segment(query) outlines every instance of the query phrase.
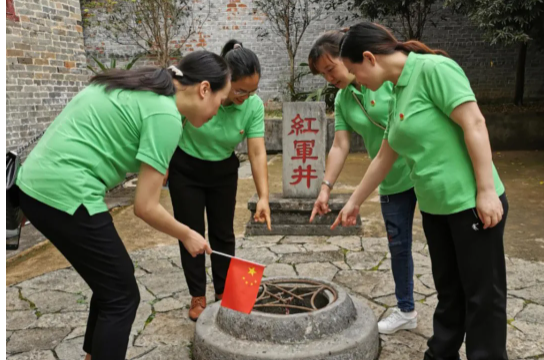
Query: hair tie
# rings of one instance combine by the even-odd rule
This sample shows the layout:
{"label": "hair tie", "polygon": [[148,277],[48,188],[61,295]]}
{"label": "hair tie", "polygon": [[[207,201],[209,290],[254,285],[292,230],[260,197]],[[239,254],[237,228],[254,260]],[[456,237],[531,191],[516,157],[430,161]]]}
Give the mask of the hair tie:
{"label": "hair tie", "polygon": [[236,43],[235,45],[234,43],[233,49],[243,48],[242,47],[242,45],[238,43]]}
{"label": "hair tie", "polygon": [[173,66],[168,67],[168,70],[172,71],[175,75],[175,76],[182,77],[183,77],[183,72],[176,67],[177,66],[171,65]]}

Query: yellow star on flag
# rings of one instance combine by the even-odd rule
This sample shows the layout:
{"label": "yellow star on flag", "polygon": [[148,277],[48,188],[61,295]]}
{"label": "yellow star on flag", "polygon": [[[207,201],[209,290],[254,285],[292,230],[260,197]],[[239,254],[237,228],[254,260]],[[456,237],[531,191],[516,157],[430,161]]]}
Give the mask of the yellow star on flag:
{"label": "yellow star on flag", "polygon": [[249,268],[249,269],[248,273],[252,276],[254,276],[256,273],[255,268]]}

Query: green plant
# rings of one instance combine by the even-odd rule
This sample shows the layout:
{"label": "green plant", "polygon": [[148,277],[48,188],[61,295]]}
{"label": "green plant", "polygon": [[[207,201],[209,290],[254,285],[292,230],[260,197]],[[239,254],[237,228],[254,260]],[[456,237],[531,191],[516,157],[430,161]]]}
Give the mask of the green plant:
{"label": "green plant", "polygon": [[[324,85],[314,90],[309,91],[305,91],[295,90],[291,93],[291,97],[292,101],[324,101],[326,104],[326,110],[329,112],[334,110],[334,101],[337,93],[339,89],[334,86],[330,85],[329,83],[325,83]],[[310,75],[309,67],[307,63],[301,63],[298,67],[298,71],[295,78],[297,82],[295,83],[296,89],[300,88],[299,84],[305,76]]]}
{"label": "green plant", "polygon": [[327,82],[324,86],[312,92],[307,95],[306,101],[324,101],[326,105],[327,112],[334,111],[334,104],[336,95],[339,90],[338,88],[328,83]]}
{"label": "green plant", "polygon": [[[91,57],[102,72],[104,72],[110,69],[115,69],[117,64],[117,62],[115,58],[110,59],[110,64],[109,68],[103,63],[95,57],[91,55]],[[131,60],[122,68],[129,71],[139,59],[142,55],[138,55]],[[93,72],[94,74],[98,74],[99,72],[92,66],[87,64],[87,68]]]}

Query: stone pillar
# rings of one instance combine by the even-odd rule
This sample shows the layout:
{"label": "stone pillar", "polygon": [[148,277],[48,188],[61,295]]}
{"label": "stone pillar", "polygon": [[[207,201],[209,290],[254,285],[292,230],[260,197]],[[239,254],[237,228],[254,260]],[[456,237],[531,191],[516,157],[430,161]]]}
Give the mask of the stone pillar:
{"label": "stone pillar", "polygon": [[288,198],[316,198],[319,193],[325,170],[327,127],[327,121],[325,115],[325,102],[290,102],[283,104],[283,197]]}
{"label": "stone pillar", "polygon": [[272,227],[272,232],[268,231],[265,225],[254,222],[253,218],[255,213],[258,199],[256,194],[248,201],[248,207],[251,212],[251,216],[246,228],[246,235],[306,235],[311,236],[328,235],[360,235],[362,226],[360,216],[355,227],[338,227],[333,231],[330,227],[349,198],[350,194],[331,194],[329,205],[331,212],[323,216],[318,216],[311,224],[309,221],[314,203],[319,193],[325,171],[327,136],[328,127],[325,115],[325,104],[321,102],[297,102],[283,104],[283,137],[282,141],[283,153],[283,194],[270,194],[270,203]]}

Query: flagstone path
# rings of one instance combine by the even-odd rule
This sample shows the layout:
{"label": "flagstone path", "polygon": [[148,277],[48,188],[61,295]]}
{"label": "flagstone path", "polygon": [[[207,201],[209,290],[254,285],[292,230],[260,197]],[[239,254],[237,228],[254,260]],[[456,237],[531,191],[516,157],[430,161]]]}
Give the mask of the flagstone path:
{"label": "flagstone path", "polygon": [[[304,276],[331,280],[343,286],[354,296],[368,304],[378,319],[388,315],[395,304],[394,287],[386,238],[334,237],[269,237],[237,239],[237,256],[267,265],[264,276]],[[70,268],[51,272],[6,288],[6,334],[7,358],[11,360],[66,360],[83,359],[82,344],[91,292],[74,270]],[[195,325],[187,317],[190,296],[180,266],[179,249],[176,245],[159,247],[133,252],[131,256],[134,262],[141,296],[141,303],[132,329],[127,359],[156,360],[191,360],[191,343]],[[544,359],[544,263],[507,258],[508,284],[508,351],[510,360],[523,359]],[[381,336],[381,348],[380,360],[405,360],[422,359],[427,340],[432,334],[432,316],[437,299],[431,274],[431,263],[424,243],[416,242],[413,249],[415,268],[415,289],[416,309],[419,313],[419,322],[416,330],[399,332],[390,336]],[[209,279],[207,299],[213,300],[213,288]]]}

